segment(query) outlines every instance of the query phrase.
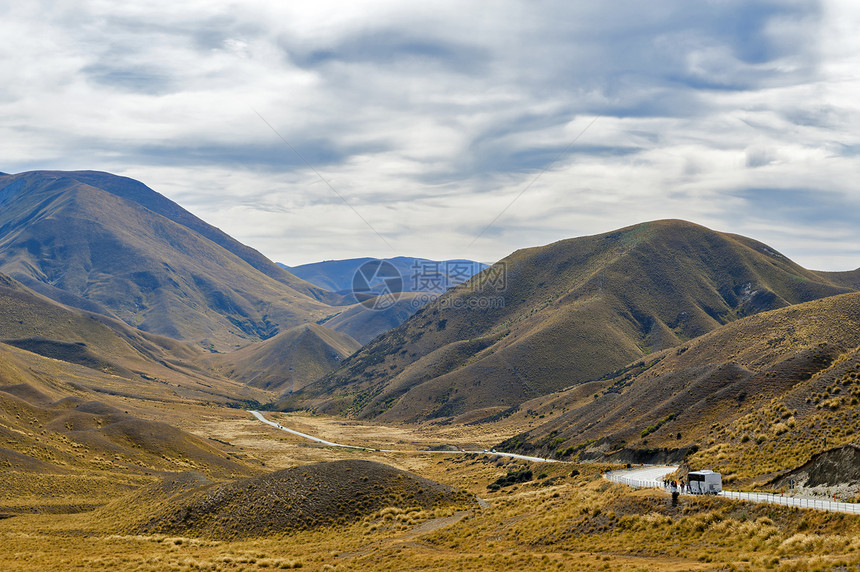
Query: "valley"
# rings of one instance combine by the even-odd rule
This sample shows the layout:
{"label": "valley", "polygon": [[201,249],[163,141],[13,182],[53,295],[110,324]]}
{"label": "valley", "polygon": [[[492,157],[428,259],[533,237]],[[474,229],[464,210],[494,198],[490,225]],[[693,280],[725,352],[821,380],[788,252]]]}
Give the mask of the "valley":
{"label": "valley", "polygon": [[[860,564],[860,517],[724,498],[687,497],[673,507],[664,492],[608,482],[602,475],[630,464],[668,464],[720,471],[728,488],[765,494],[797,484],[804,495],[860,504],[857,450],[860,431],[860,298],[854,272],[826,273],[805,269],[761,242],[677,220],[655,221],[515,252],[445,292],[404,288],[395,292],[346,291],[356,260],[322,262],[299,278],[138,182],[104,173],[46,171],[0,176],[0,444],[0,568],[5,570],[84,569],[244,569],[379,570],[399,569],[590,570],[840,570]],[[366,301],[393,294],[394,303],[378,310]],[[402,266],[434,262],[400,256]]]}
{"label": "valley", "polygon": [[[26,570],[79,564],[91,569],[126,568],[144,570],[209,568],[219,570],[244,569],[413,569],[424,567],[554,570],[558,568],[640,570],[711,570],[730,565],[755,569],[776,565],[793,569],[840,567],[856,561],[857,517],[707,498],[684,497],[679,508],[672,508],[662,490],[636,490],[606,482],[600,474],[619,465],[593,463],[527,464],[537,478],[493,492],[486,487],[496,478],[522,465],[478,454],[423,455],[368,452],[318,446],[260,423],[246,412],[199,407],[189,412],[172,411],[170,418],[201,438],[208,437],[263,475],[279,469],[307,467],[320,462],[353,462],[367,458],[449,485],[487,502],[485,509],[473,501],[447,507],[421,508],[416,504],[373,511],[352,523],[334,523],[240,538],[193,534],[176,530],[158,532],[137,530],[138,510],[128,506],[118,515],[115,502],[105,497],[103,508],[75,513],[21,515],[0,520],[0,534],[5,546],[0,561],[7,568]],[[441,436],[429,426],[383,426],[323,417],[272,414],[293,427],[334,440],[348,435],[350,440],[419,449],[438,445],[438,439],[463,445],[489,443],[507,433],[484,432],[482,440],[462,428],[450,428]],[[151,515],[161,503],[150,497],[145,514]],[[817,547],[826,554],[809,554],[810,547]]]}

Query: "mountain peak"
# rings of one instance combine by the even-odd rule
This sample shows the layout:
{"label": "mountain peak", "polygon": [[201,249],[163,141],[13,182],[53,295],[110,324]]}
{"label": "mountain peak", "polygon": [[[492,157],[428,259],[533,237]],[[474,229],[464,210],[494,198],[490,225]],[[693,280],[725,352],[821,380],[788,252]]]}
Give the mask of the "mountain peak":
{"label": "mountain peak", "polygon": [[[318,403],[327,397],[332,411],[350,407],[362,416],[401,420],[446,417],[481,408],[508,407],[563,388],[595,380],[654,351],[670,348],[745,316],[853,290],[797,265],[760,242],[679,220],[662,220],[638,224],[603,234],[563,240],[549,245],[517,251],[497,264],[504,269],[504,283],[451,290],[397,328],[368,343],[340,369],[282,403],[289,407],[307,397]],[[356,404],[348,396],[361,395],[371,391],[375,398]]]}
{"label": "mountain peak", "polygon": [[231,353],[216,358],[215,365],[223,372],[251,386],[282,392],[298,390],[336,368],[346,358],[360,348],[361,344],[348,335],[314,323],[308,323],[289,329],[268,340],[250,345]]}
{"label": "mountain peak", "polygon": [[318,321],[336,312],[325,303],[331,294],[290,274],[260,254],[198,218],[140,182],[127,178],[94,171],[38,171],[0,177],[0,270],[42,294],[68,305],[116,316],[131,325],[144,330],[200,344],[211,349],[231,349],[249,341],[271,337],[279,331],[307,321]]}

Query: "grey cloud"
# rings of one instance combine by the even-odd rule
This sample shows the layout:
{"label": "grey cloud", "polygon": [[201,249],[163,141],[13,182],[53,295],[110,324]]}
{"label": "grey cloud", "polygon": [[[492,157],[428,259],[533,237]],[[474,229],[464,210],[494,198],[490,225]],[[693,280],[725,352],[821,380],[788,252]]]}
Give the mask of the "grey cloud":
{"label": "grey cloud", "polygon": [[438,38],[417,36],[414,29],[408,33],[395,30],[383,29],[368,32],[342,39],[334,45],[304,51],[301,46],[295,46],[286,40],[282,41],[283,47],[293,62],[302,67],[315,68],[334,62],[347,63],[368,63],[380,66],[388,66],[400,63],[412,64],[420,68],[429,65],[436,65],[458,73],[479,73],[489,60],[489,55],[486,50],[466,43],[455,43]]}
{"label": "grey cloud", "polygon": [[755,168],[765,166],[770,164],[775,160],[771,149],[755,148],[753,149],[748,149],[746,155],[746,164],[748,167]]}
{"label": "grey cloud", "polygon": [[812,127],[833,128],[845,123],[849,118],[852,112],[846,109],[842,109],[832,105],[822,104],[813,104],[800,108],[794,108],[787,110],[784,114],[787,120],[798,125]]}
{"label": "grey cloud", "polygon": [[260,26],[246,20],[238,20],[230,14],[198,14],[180,19],[162,18],[154,11],[134,18],[124,15],[111,15],[105,18],[101,30],[114,40],[112,48],[136,46],[141,49],[146,49],[142,41],[158,38],[168,38],[173,42],[187,42],[189,46],[201,51],[220,49],[227,38],[246,35],[251,36],[265,32]]}
{"label": "grey cloud", "polygon": [[750,217],[784,221],[801,225],[814,225],[857,226],[857,210],[849,207],[850,203],[855,202],[841,193],[824,191],[819,189],[781,188],[752,188],[739,191],[731,194],[744,200],[748,207],[745,215]]}
{"label": "grey cloud", "polygon": [[[248,110],[252,104],[318,169],[380,225],[387,224],[404,249],[447,248],[446,252],[409,251],[432,258],[462,257],[463,228],[481,229],[524,185],[556,159],[584,123],[598,114],[601,118],[520,201],[484,234],[477,257],[502,256],[531,239],[566,236],[588,222],[593,232],[646,215],[662,218],[705,213],[727,231],[753,218],[799,226],[838,225],[860,242],[860,230],[849,229],[856,201],[851,195],[860,143],[856,136],[860,115],[849,90],[842,89],[826,58],[851,58],[851,49],[826,52],[821,22],[838,7],[821,2],[624,0],[610,4],[565,1],[437,2],[431,9],[415,4],[336,4],[190,2],[179,4],[151,0],[151,4],[81,2],[75,10],[15,8],[0,26],[7,36],[18,20],[46,34],[40,42],[16,41],[16,50],[29,66],[0,64],[7,86],[0,86],[0,155],[4,172],[40,168],[94,168],[134,173],[153,188],[218,208],[244,208],[247,216],[257,211],[270,222],[282,214],[285,244],[316,208],[338,214],[338,225],[355,218],[288,147]],[[330,248],[317,257],[337,257],[344,243],[325,228],[328,219],[315,222],[314,248]],[[524,219],[526,213],[548,227],[544,230]],[[207,201],[199,201],[194,189],[207,189]],[[538,204],[547,195],[557,202],[551,206]]]}
{"label": "grey cloud", "polygon": [[[575,73],[557,76],[563,86],[587,85],[613,92],[616,87],[658,80],[658,84],[683,85],[696,89],[747,89],[772,81],[775,76],[793,76],[809,73],[815,62],[814,53],[796,37],[788,41],[773,37],[767,28],[774,18],[815,20],[821,12],[817,3],[785,4],[766,2],[631,2],[612,4],[611,12],[595,20],[580,20],[577,5],[571,3],[546,24],[554,45],[570,47],[539,64],[541,69],[552,74],[566,69]],[[714,59],[706,73],[698,74],[690,70],[688,59],[692,53],[722,47],[727,54],[746,66],[754,66],[789,56],[797,56],[804,65],[798,70],[789,72],[778,69],[739,69],[723,57]],[[539,38],[533,38],[533,43],[525,49],[541,45]],[[720,65],[734,73],[720,74]],[[546,29],[539,32],[546,37]]]}
{"label": "grey cloud", "polygon": [[177,91],[181,89],[179,84],[174,78],[155,69],[144,66],[127,68],[108,65],[97,64],[84,67],[81,71],[97,83],[111,88],[120,89],[128,92],[152,95],[161,95]]}
{"label": "grey cloud", "polygon": [[855,157],[860,156],[860,144],[856,144],[850,145],[836,142],[835,145],[839,154],[848,157]]}
{"label": "grey cloud", "polygon": [[[179,143],[167,142],[143,145],[129,150],[128,158],[136,157],[153,164],[180,166],[215,166],[230,168],[264,169],[274,173],[296,169],[302,170],[308,168],[302,158],[315,168],[323,169],[329,166],[339,164],[357,151],[355,147],[339,146],[331,140],[302,139],[291,143],[301,155],[301,157],[286,145],[279,141],[268,144],[246,144],[234,145],[223,143]],[[379,146],[361,146],[361,152],[379,152],[385,150]]]}

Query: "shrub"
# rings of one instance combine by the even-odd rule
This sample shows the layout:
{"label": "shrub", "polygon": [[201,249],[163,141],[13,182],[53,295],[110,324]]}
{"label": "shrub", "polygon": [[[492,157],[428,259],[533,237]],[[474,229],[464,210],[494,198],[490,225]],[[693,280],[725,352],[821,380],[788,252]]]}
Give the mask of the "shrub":
{"label": "shrub", "polygon": [[533,480],[533,473],[531,469],[523,468],[522,469],[510,471],[505,475],[499,478],[487,487],[491,490],[498,490],[498,488],[513,485],[519,483],[527,482]]}

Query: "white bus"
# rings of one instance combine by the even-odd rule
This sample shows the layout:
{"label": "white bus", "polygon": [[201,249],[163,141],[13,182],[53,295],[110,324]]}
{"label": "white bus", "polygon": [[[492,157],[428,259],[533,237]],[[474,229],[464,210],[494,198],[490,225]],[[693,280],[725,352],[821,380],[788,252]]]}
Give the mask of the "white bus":
{"label": "white bus", "polygon": [[689,490],[693,494],[719,494],[722,490],[721,474],[708,470],[689,472],[688,477]]}

